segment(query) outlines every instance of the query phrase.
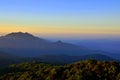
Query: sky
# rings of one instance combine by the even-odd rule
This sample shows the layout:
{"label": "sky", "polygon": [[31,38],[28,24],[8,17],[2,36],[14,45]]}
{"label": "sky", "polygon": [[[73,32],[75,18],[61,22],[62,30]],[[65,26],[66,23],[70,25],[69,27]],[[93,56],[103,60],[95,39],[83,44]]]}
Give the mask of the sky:
{"label": "sky", "polygon": [[82,37],[80,38],[97,37],[111,37],[120,36],[120,0],[0,0],[0,31],[1,35],[2,33],[19,32],[17,31],[25,32],[29,32],[38,35],[46,37],[66,38],[73,38]]}

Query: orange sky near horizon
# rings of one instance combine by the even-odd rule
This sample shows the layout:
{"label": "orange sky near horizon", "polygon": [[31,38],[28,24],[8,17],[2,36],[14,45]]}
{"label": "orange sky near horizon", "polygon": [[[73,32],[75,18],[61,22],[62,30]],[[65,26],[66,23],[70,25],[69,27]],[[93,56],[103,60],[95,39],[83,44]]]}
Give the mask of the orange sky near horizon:
{"label": "orange sky near horizon", "polygon": [[28,27],[21,26],[17,26],[13,25],[15,26],[11,25],[0,25],[0,33],[4,33],[19,32],[25,32],[36,33],[40,34],[38,33],[47,34],[120,34],[120,28],[106,27],[54,27],[52,26],[53,27],[48,26],[50,27],[46,26],[41,26],[43,27],[37,26],[26,26]]}
{"label": "orange sky near horizon", "polygon": [[75,39],[79,38],[83,39],[96,38],[102,39],[100,38],[113,38],[113,37],[117,38],[120,34],[120,28],[118,27],[119,28],[107,27],[86,27],[88,26],[84,27],[64,27],[56,26],[58,27],[51,26],[47,26],[43,25],[42,27],[42,25],[38,26],[31,26],[27,25],[27,27],[25,26],[18,26],[7,24],[8,25],[3,24],[5,25],[0,25],[0,36],[3,36],[12,32],[27,32],[32,34],[36,36],[38,36],[42,38],[46,38],[47,40],[47,38],[62,39]]}
{"label": "orange sky near horizon", "polygon": [[12,0],[2,0],[0,4],[0,35],[1,33],[5,34],[13,32],[26,32],[34,34],[46,36],[60,37],[72,37],[76,36],[77,37],[87,35],[84,37],[93,37],[106,36],[106,37],[110,36],[114,37],[115,36],[120,36],[120,1],[118,0],[58,0]]}

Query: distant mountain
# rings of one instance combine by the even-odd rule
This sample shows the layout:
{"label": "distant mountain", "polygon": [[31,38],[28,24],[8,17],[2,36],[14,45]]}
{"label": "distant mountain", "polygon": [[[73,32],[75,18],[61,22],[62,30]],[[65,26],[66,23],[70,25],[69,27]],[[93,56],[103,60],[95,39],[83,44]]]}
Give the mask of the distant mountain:
{"label": "distant mountain", "polygon": [[45,62],[56,64],[65,64],[72,63],[83,60],[90,60],[88,59],[94,60],[107,61],[117,61],[117,60],[110,57],[106,55],[98,54],[93,54],[81,56],[75,56],[61,55],[63,54],[59,55],[57,55],[53,54],[55,55],[40,55],[42,56],[38,57],[38,61],[40,58],[40,61]]}
{"label": "distant mountain", "polygon": [[0,66],[3,66],[14,63],[17,61],[19,60],[15,60],[19,58],[19,57],[9,54],[5,52],[0,51]]}
{"label": "distant mountain", "polygon": [[80,56],[95,54],[106,54],[106,52],[100,51],[98,50],[94,51],[96,50],[91,50],[85,47],[72,44],[63,42],[59,40],[60,41],[52,42],[51,42],[45,39],[34,36],[32,34],[28,33],[17,32],[15,33],[11,33],[4,36],[1,36],[0,39],[0,51],[3,51],[16,56],[25,57],[36,57],[44,55],[55,55],[59,56],[63,54],[70,56]]}
{"label": "distant mountain", "polygon": [[0,51],[0,60],[3,59],[11,59],[15,57],[15,56],[9,54],[4,52]]}
{"label": "distant mountain", "polygon": [[8,34],[5,36],[0,37],[0,47],[11,48],[38,48],[44,45],[50,43],[48,41],[41,38],[36,37],[31,34],[27,33],[17,32],[19,33],[12,33]]}
{"label": "distant mountain", "polygon": [[119,38],[105,39],[92,39],[88,40],[90,39],[86,40],[82,40],[77,43],[77,45],[82,45],[88,47],[90,49],[97,50],[101,50],[113,53],[117,53],[118,54],[119,53],[120,55],[120,38],[118,37]]}
{"label": "distant mountain", "polygon": [[31,34],[27,33],[18,32],[16,33],[12,33],[8,34],[5,36],[1,36],[0,39],[0,50],[10,53],[15,54],[13,55],[28,57],[38,56],[44,54],[66,54],[73,55],[74,52],[74,55],[79,55],[89,53],[90,53],[92,52],[88,49],[84,47],[79,46],[67,43],[61,42],[63,41],[51,42],[50,41],[40,38],[36,37]]}
{"label": "distant mountain", "polygon": [[116,58],[110,57],[106,55],[102,55],[105,54],[110,54],[104,51],[98,50],[91,50],[83,46],[80,46],[68,43],[63,42],[59,40],[55,42],[52,42],[42,38],[37,37],[29,33],[25,33],[19,32],[16,33],[11,33],[0,37],[0,66],[4,66],[5,65],[27,61],[37,60],[41,62],[44,62],[56,64],[64,64],[71,63],[82,60],[92,59],[106,61],[116,60]]}
{"label": "distant mountain", "polygon": [[106,55],[100,54],[91,54],[83,56],[82,55],[82,60],[92,59],[95,60],[107,61],[111,61],[115,60],[116,62],[116,60]]}
{"label": "distant mountain", "polygon": [[27,62],[35,60],[36,61],[44,62],[48,63],[57,64],[66,64],[76,62],[78,61],[91,59],[94,60],[109,61],[114,61],[112,60],[118,61],[114,59],[105,55],[99,54],[92,54],[81,56],[71,56],[64,54],[44,54],[37,57],[29,58],[21,58],[7,53],[0,51],[0,66],[2,66],[10,64],[22,62],[27,61]]}
{"label": "distant mountain", "polygon": [[[105,51],[102,53],[104,53],[109,56],[116,59],[120,60],[120,39],[118,36],[118,38],[104,39],[92,39],[88,40],[90,39],[86,40],[82,40],[80,41],[75,45],[82,45],[87,47],[92,50],[100,50]],[[102,51],[98,51],[100,52]]]}

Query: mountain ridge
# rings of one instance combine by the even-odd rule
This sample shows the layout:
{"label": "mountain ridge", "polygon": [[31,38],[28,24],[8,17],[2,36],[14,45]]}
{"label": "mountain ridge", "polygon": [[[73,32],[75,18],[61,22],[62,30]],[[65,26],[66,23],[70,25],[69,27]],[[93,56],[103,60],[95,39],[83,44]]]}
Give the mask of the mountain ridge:
{"label": "mountain ridge", "polygon": [[55,54],[53,55],[58,54],[56,55],[65,54],[71,56],[80,56],[95,54],[108,54],[107,52],[99,51],[91,50],[83,46],[80,46],[69,43],[66,43],[60,40],[56,41],[57,42],[52,42],[48,40],[41,38],[35,36],[29,33],[25,32],[26,33],[20,32],[16,32],[8,34],[4,36],[1,36],[0,39],[0,51],[3,51],[11,54],[16,56],[25,57],[37,57],[41,55],[50,55]]}
{"label": "mountain ridge", "polygon": [[28,56],[32,56],[31,57],[35,55],[36,56],[40,55],[41,54],[54,54],[58,53],[59,54],[70,54],[74,53],[77,54],[81,54],[89,49],[86,49],[88,48],[78,46],[73,44],[67,43],[61,42],[63,41],[51,42],[45,39],[34,36],[32,34],[28,33],[16,32],[17,33],[12,33],[8,34],[5,36],[0,37],[0,50],[2,50],[8,52],[13,53],[17,55],[23,54],[24,56],[25,52]]}

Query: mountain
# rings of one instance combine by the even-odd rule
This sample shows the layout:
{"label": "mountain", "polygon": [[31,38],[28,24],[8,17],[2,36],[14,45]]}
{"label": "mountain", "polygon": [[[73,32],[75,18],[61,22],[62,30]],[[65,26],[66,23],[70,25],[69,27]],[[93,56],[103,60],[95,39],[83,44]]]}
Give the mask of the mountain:
{"label": "mountain", "polygon": [[[15,32],[17,33],[11,33],[4,36],[1,36],[0,39],[0,51],[3,51],[9,53],[9,54],[21,57],[27,57],[36,58],[34,57],[38,58],[38,56],[41,56],[42,59],[46,61],[49,60],[51,59],[48,58],[54,58],[52,59],[51,60],[59,60],[61,62],[63,62],[64,59],[66,62],[71,62],[76,60],[78,60],[76,61],[85,59],[89,58],[88,59],[90,58],[85,55],[94,56],[96,56],[93,54],[100,54],[99,57],[96,55],[97,57],[94,58],[98,59],[96,58],[104,60],[102,57],[102,56],[106,57],[103,55],[102,54],[109,54],[109,53],[103,51],[97,50],[91,50],[83,46],[80,46],[68,43],[63,42],[59,40],[60,41],[52,42],[42,38],[37,37],[29,33]],[[47,55],[48,57],[43,57],[43,55]],[[46,60],[44,59],[46,58]],[[62,61],[61,60],[62,58]]]}
{"label": "mountain", "polygon": [[41,38],[36,37],[31,34],[27,33],[17,32],[19,33],[12,33],[8,34],[5,36],[0,37],[0,47],[13,48],[38,48],[50,42],[48,42],[48,41]]}
{"label": "mountain", "polygon": [[71,63],[82,60],[91,59],[99,60],[103,60],[107,61],[114,60],[116,60],[111,57],[106,56],[108,55],[102,55],[105,54],[109,54],[109,53],[99,50],[91,50],[83,46],[74,45],[74,44],[67,43],[60,41],[61,40],[55,42],[51,42],[45,39],[37,37],[29,33],[26,33],[19,32],[15,33],[11,33],[0,37],[0,51],[4,51],[2,52],[0,52],[0,63],[6,62],[5,63],[17,62],[30,61],[34,60],[38,60],[42,62],[46,62],[50,63],[61,64]]}
{"label": "mountain", "polygon": [[33,36],[34,35],[27,33],[17,32],[15,33],[11,33],[4,36],[1,36],[0,39],[0,50],[13,54],[18,56],[27,57],[31,57],[38,56],[44,54],[66,54],[73,55],[74,52],[74,55],[79,55],[93,52],[85,47],[81,46],[74,45],[69,43],[65,43],[61,41],[53,42],[51,42],[47,40]]}
{"label": "mountain", "polygon": [[3,59],[11,59],[15,57],[15,56],[9,54],[4,52],[0,51],[0,60]]}
{"label": "mountain", "polygon": [[77,43],[77,45],[83,45],[89,48],[90,49],[97,50],[101,50],[109,52],[118,54],[119,53],[120,55],[120,38],[113,38],[109,39],[92,39],[88,40],[90,39],[86,40],[82,40]]}
{"label": "mountain", "polygon": [[73,63],[79,61],[91,59],[94,60],[107,61],[118,61],[106,55],[100,54],[92,54],[81,56],[70,56],[63,54],[64,55],[60,54],[62,55],[57,55],[53,54],[55,55],[40,55],[42,56],[38,57],[38,61],[40,58],[40,61],[45,62],[51,63],[54,64],[64,64]]}
{"label": "mountain", "polygon": [[84,60],[91,59],[95,60],[108,61],[118,61],[106,55],[100,54],[90,54],[88,55],[82,56],[82,58],[80,59]]}
{"label": "mountain", "polygon": [[104,51],[105,54],[107,52],[106,56],[107,55],[113,58],[120,60],[120,38],[119,37],[117,38],[103,39],[95,39],[81,40],[76,44],[78,45],[82,45],[87,47],[92,50],[100,50]]}
{"label": "mountain", "polygon": [[19,57],[9,54],[5,52],[0,51],[0,66],[3,66],[14,63],[18,60],[15,60],[19,58]]}

